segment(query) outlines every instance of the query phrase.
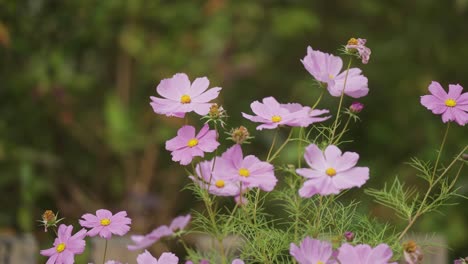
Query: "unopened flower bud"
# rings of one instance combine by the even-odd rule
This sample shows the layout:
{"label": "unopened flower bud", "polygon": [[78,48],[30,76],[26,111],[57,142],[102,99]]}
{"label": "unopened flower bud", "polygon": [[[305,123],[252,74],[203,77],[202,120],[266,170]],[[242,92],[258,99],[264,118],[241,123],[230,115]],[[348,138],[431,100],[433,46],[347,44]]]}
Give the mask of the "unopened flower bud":
{"label": "unopened flower bud", "polygon": [[215,119],[220,117],[222,113],[223,109],[222,107],[218,106],[218,104],[214,103],[213,103],[210,108],[209,111],[209,115],[210,117]]}
{"label": "unopened flower bud", "polygon": [[353,102],[349,108],[350,112],[355,113],[355,114],[359,113],[363,110],[364,106],[365,105],[359,102]]}
{"label": "unopened flower bud", "polygon": [[468,154],[466,153],[464,154],[462,154],[462,158],[463,160],[467,160],[468,162]]}
{"label": "unopened flower bud", "polygon": [[232,129],[229,133],[230,137],[228,138],[232,140],[237,144],[248,143],[247,140],[252,138],[249,133],[247,129],[243,126],[240,126],[240,127]]}
{"label": "unopened flower bud", "polygon": [[423,258],[423,254],[420,248],[416,243],[415,241],[411,240],[403,244],[404,253],[404,257],[407,263],[410,264],[417,264],[422,262]]}
{"label": "unopened flower bud", "polygon": [[347,242],[352,242],[354,240],[354,236],[355,236],[353,232],[349,231],[346,231],[344,234],[344,236]]}
{"label": "unopened flower bud", "polygon": [[46,210],[42,215],[42,220],[38,220],[40,223],[41,221],[42,226],[44,226],[44,231],[47,232],[47,228],[52,227],[56,227],[57,223],[64,219],[58,219],[58,212],[56,215],[53,211],[49,210]]}

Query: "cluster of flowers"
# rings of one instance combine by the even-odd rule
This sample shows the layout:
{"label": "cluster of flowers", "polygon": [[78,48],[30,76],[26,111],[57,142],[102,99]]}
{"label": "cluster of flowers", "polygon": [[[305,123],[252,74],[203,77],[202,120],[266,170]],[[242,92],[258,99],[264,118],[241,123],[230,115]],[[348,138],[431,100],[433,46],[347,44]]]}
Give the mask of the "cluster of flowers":
{"label": "cluster of flowers", "polygon": [[[220,146],[218,129],[215,123],[226,116],[224,109],[211,101],[217,98],[222,88],[217,87],[208,89],[210,83],[206,77],[198,78],[191,82],[186,74],[178,73],[171,78],[162,80],[156,89],[160,97],[151,97],[151,105],[155,113],[173,117],[184,118],[187,113],[194,112],[208,120],[197,133],[195,126],[184,125],[177,131],[177,135],[166,142],[166,149],[171,152],[172,160],[183,165],[193,164],[194,172],[189,176],[195,184],[214,196],[232,196],[241,207],[246,201],[243,196],[252,189],[257,188],[266,192],[272,191],[279,181],[275,175],[275,167],[268,158],[264,161],[254,155],[244,155],[241,144],[251,137],[245,127],[240,127],[231,131],[231,139],[236,143],[219,156],[215,155],[211,160],[200,160],[196,157],[204,158],[205,154],[213,152]],[[323,196],[337,194],[344,190],[364,185],[369,178],[369,167],[358,167],[359,154],[340,150],[331,140],[325,148],[313,143],[305,147],[304,158],[309,167],[295,169],[296,173],[306,179],[298,192],[300,197],[309,198],[315,195]],[[95,215],[83,214],[80,225],[91,230],[82,229],[71,237],[72,226],[60,225],[58,235],[53,248],[41,251],[42,255],[49,256],[48,264],[57,263],[73,263],[74,255],[82,253],[85,245],[84,236],[100,236],[108,240],[112,234],[121,236],[129,232],[131,220],[126,217],[126,212],[120,212],[115,215],[106,210],[98,210]],[[306,237],[298,246],[291,242],[290,253],[299,264],[350,263],[354,264],[365,263],[381,264],[390,263],[393,253],[388,245],[381,244],[374,247],[364,244],[345,243],[334,249],[331,243]],[[330,95],[336,97],[349,96],[355,98],[366,96],[369,92],[368,81],[359,68],[350,68],[351,62],[344,71],[341,57],[308,48],[306,56],[301,60],[305,68],[314,78],[321,87],[326,87]],[[315,123],[329,119],[329,110],[306,106],[296,103],[281,103],[272,97],[266,97],[260,102],[255,100],[250,106],[254,115],[242,113],[243,117],[253,122],[260,123],[256,130],[273,129],[280,127],[307,127]],[[454,121],[463,127],[468,121],[468,93],[462,93],[463,88],[459,85],[450,85],[447,94],[438,82],[433,82],[429,87],[430,95],[422,96],[421,103],[435,114],[442,114],[443,122]],[[137,235],[130,237],[135,244],[127,246],[129,250],[138,250],[147,248],[164,237],[178,235],[179,230],[183,230],[190,221],[190,215],[176,217],[169,226],[163,225],[144,235]],[[345,47],[346,53],[360,58],[364,64],[368,63],[371,50],[365,46],[366,40],[352,38]],[[146,251],[137,258],[137,263],[177,263],[178,259],[173,253],[163,253],[158,261]],[[405,257],[407,263],[419,263],[421,256],[420,251],[414,245],[408,247]],[[358,113],[364,108],[361,103],[355,102],[348,108],[349,113]],[[347,242],[352,242],[352,233],[346,233]],[[210,130],[209,121],[214,121],[214,128]],[[244,263],[239,259],[235,259],[232,263]]]}

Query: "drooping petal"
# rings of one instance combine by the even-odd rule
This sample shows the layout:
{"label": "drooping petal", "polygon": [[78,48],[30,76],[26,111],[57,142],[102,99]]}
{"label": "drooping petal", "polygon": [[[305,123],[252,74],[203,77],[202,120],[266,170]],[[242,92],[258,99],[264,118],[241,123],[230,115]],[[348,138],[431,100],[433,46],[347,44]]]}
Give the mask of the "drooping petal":
{"label": "drooping petal", "polygon": [[439,82],[433,81],[429,86],[429,88],[428,88],[431,93],[432,94],[440,100],[444,101],[446,100],[448,95],[447,94],[440,84]]}

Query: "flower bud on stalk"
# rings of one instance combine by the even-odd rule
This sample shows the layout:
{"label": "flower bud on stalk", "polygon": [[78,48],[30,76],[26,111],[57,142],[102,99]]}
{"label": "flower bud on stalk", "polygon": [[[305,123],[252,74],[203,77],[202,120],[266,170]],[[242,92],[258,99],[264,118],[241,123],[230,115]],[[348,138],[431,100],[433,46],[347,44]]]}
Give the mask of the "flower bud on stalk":
{"label": "flower bud on stalk", "polygon": [[42,223],[41,224],[43,227],[44,225],[44,231],[47,232],[47,228],[52,227],[57,227],[57,224],[65,218],[58,219],[58,213],[56,214],[52,213],[54,212],[50,210],[46,210],[42,215],[42,220],[37,220]]}

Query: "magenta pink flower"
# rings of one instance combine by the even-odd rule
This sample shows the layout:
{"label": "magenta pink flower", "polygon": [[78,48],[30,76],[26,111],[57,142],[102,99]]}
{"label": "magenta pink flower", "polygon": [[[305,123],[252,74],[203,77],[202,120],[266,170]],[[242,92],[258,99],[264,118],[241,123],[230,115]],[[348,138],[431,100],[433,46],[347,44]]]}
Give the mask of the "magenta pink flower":
{"label": "magenta pink flower", "polygon": [[332,258],[333,251],[332,246],[330,243],[317,240],[313,239],[307,236],[301,243],[298,248],[294,243],[290,243],[290,253],[296,260],[300,264],[318,264],[316,263],[325,264],[330,264],[335,262]]}
{"label": "magenta pink flower", "polygon": [[151,96],[152,103],[150,103],[155,113],[159,114],[163,114],[167,116],[173,116],[183,118],[186,113],[193,111],[200,115],[204,115],[208,114],[211,105],[210,101],[218,97],[221,88],[217,87],[205,91],[209,86],[209,81],[206,77],[198,78],[191,84],[188,76],[184,73],[178,73],[171,78],[162,80],[157,87],[157,93],[164,98],[160,98]]}
{"label": "magenta pink flower", "polygon": [[150,246],[160,240],[161,238],[173,235],[179,230],[183,230],[187,226],[191,219],[191,215],[190,214],[183,216],[179,216],[173,219],[169,226],[164,225],[160,226],[152,231],[148,234],[144,235],[135,235],[130,237],[135,244],[133,245],[129,245],[126,247],[130,250],[136,250],[146,248]]}
{"label": "magenta pink flower", "polygon": [[310,197],[316,194],[324,195],[337,194],[342,190],[361,186],[369,179],[369,169],[366,167],[355,167],[359,158],[359,154],[352,152],[345,152],[343,155],[340,149],[333,145],[328,146],[323,153],[315,144],[311,144],[306,149],[304,157],[310,168],[302,168],[295,170],[299,175],[308,178],[299,192],[301,197]]}
{"label": "magenta pink flower", "polygon": [[[348,76],[346,77],[346,71],[340,72],[343,66],[341,58],[319,51],[315,51],[309,46],[307,51],[307,55],[301,60],[307,71],[319,82],[327,84],[327,89],[332,96],[339,97],[342,93],[344,88],[344,94],[354,98],[362,97],[368,94],[368,81],[366,77],[361,74],[361,70],[357,68],[351,68],[348,72]],[[344,82],[346,78],[346,88],[344,86]]]}
{"label": "magenta pink flower", "polygon": [[[213,164],[212,161],[203,161],[196,165],[196,177],[188,176],[197,183],[203,188],[207,189],[209,193],[219,196],[235,196],[239,195],[240,191],[240,182],[236,179],[226,178],[219,174],[212,174],[212,168]],[[219,163],[215,162],[215,166]]]}
{"label": "magenta pink flower", "polygon": [[277,180],[274,174],[274,167],[270,163],[261,161],[256,157],[252,155],[248,155],[244,159],[241,146],[237,144],[227,150],[221,157],[216,159],[216,165],[213,174],[220,178],[236,180],[241,182],[243,187],[250,188],[257,187],[265,191],[272,191],[276,184]]}
{"label": "magenta pink flower", "polygon": [[55,240],[52,248],[40,251],[40,254],[44,256],[48,256],[49,258],[46,264],[60,264],[64,263],[69,264],[74,263],[74,255],[83,253],[85,248],[85,244],[86,230],[82,229],[72,236],[73,225],[68,226],[61,224],[58,229],[58,236]]}
{"label": "magenta pink flower", "polygon": [[357,52],[359,58],[361,58],[363,64],[367,64],[369,60],[371,54],[371,50],[367,47],[365,45],[367,41],[366,39],[357,38],[351,38],[348,42],[345,48],[348,52]]}
{"label": "magenta pink flower", "polygon": [[209,125],[204,125],[197,135],[195,135],[195,128],[192,126],[188,126],[186,125],[179,129],[177,133],[177,136],[171,139],[166,142],[166,149],[172,152],[172,160],[180,162],[181,165],[186,165],[190,163],[194,157],[198,156],[203,157],[205,152],[213,152],[219,145],[217,138],[217,134],[215,130],[209,130]]}
{"label": "magenta pink flower", "polygon": [[[345,242],[339,249],[337,258],[341,264],[388,264],[392,257],[393,253],[389,246],[385,244],[381,244],[373,248],[365,244],[353,246]],[[396,264],[396,262],[392,262],[392,264]]]}
{"label": "magenta pink flower", "polygon": [[274,97],[267,97],[262,100],[262,103],[255,101],[251,104],[251,109],[257,115],[254,116],[242,113],[243,117],[255,122],[264,123],[256,128],[257,130],[268,129],[273,129],[281,125],[306,127],[313,123],[323,121],[330,117],[317,117],[320,115],[328,112],[328,110],[313,110],[309,107],[304,107],[299,104],[280,104]]}
{"label": "magenta pink flower", "polygon": [[169,252],[162,253],[159,259],[154,258],[146,249],[145,252],[137,256],[137,263],[140,264],[178,264],[178,262],[179,258],[174,254]]}
{"label": "magenta pink flower", "polygon": [[96,211],[96,215],[88,214],[84,214],[79,221],[81,226],[92,229],[88,231],[87,235],[91,237],[98,235],[106,239],[111,239],[112,234],[122,236],[126,234],[130,229],[131,219],[127,217],[126,211],[121,211],[114,215],[109,211],[105,209],[101,209]]}
{"label": "magenta pink flower", "polygon": [[434,80],[429,86],[429,90],[432,95],[425,95],[421,97],[421,104],[431,111],[435,114],[442,114],[442,121],[445,123],[449,121],[454,121],[460,125],[463,126],[468,123],[468,92],[462,94],[463,88],[460,84],[455,85],[451,84],[449,86],[449,91],[447,94],[439,83]]}

